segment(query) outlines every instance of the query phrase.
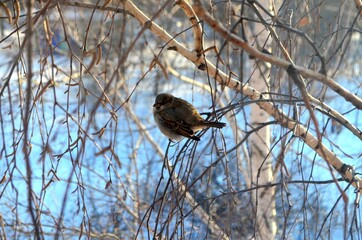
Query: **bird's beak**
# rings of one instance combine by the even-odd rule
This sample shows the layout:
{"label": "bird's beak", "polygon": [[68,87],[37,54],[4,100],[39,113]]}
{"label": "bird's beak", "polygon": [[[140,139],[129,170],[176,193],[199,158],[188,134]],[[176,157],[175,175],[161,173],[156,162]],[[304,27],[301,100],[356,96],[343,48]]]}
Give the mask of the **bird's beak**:
{"label": "bird's beak", "polygon": [[158,103],[156,103],[152,106],[158,108],[160,107],[160,104]]}

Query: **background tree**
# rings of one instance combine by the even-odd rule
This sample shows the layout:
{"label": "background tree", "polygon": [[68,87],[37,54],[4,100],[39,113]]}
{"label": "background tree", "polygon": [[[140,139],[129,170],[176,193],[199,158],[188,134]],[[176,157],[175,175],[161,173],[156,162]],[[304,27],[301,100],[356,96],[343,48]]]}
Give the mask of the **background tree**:
{"label": "background tree", "polygon": [[[360,1],[355,1],[355,6],[345,1],[192,1],[52,1],[15,1],[0,2],[1,50],[0,122],[1,127],[0,158],[1,179],[0,192],[0,231],[3,239],[24,238],[57,238],[152,239],[194,239],[339,238],[361,238],[359,202],[360,185],[361,129],[359,114],[362,107],[360,69]],[[161,92],[168,92],[192,102],[208,118],[228,122],[223,130],[210,129],[200,132],[201,142],[186,140],[172,144],[157,129],[152,116],[152,107],[155,96]]]}

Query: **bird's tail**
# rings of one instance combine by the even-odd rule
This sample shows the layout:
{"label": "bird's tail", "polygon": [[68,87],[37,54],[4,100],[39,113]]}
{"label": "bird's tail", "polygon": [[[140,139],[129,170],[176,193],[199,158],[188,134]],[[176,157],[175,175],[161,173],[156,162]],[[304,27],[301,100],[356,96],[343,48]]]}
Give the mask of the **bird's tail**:
{"label": "bird's tail", "polygon": [[195,132],[199,131],[203,129],[213,127],[218,128],[222,128],[226,126],[226,124],[222,122],[215,122],[205,121],[195,126],[192,126],[192,130]]}
{"label": "bird's tail", "polygon": [[209,127],[222,128],[226,126],[226,124],[222,122],[207,122],[209,121],[205,122],[205,126]]}

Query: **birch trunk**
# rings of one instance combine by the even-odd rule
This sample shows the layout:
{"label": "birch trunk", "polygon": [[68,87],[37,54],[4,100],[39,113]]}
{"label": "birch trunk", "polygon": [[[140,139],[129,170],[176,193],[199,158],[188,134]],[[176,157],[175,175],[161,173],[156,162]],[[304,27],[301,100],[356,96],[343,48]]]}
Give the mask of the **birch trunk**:
{"label": "birch trunk", "polygon": [[[268,125],[251,135],[250,141],[251,151],[250,162],[252,181],[252,185],[257,186],[267,184],[272,180],[272,159],[268,155],[270,148],[270,125]],[[275,188],[269,188],[256,190],[253,194],[254,212],[255,216],[254,223],[255,239],[274,239],[276,232],[276,220],[275,197]],[[257,69],[253,74],[251,78],[250,85],[261,92],[269,92],[269,83],[270,69],[267,64],[256,61],[251,64],[251,69]],[[257,128],[260,124],[269,121],[269,115],[256,104],[252,104],[250,118],[253,128]],[[269,33],[261,24],[256,24],[252,31],[258,34],[257,40],[259,46],[265,46],[264,48],[268,50],[269,45],[267,40]],[[261,0],[260,3],[264,6],[270,6],[270,2],[267,0]]]}

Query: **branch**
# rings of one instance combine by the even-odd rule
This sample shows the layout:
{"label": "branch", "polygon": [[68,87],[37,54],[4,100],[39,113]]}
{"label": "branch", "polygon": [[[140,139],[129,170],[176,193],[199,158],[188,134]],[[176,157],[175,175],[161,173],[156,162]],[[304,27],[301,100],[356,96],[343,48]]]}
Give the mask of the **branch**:
{"label": "branch", "polygon": [[203,49],[203,30],[198,17],[197,16],[188,1],[182,0],[178,0],[174,3],[181,7],[189,19],[193,26],[194,40],[194,51],[196,51],[199,56],[201,56]]}

